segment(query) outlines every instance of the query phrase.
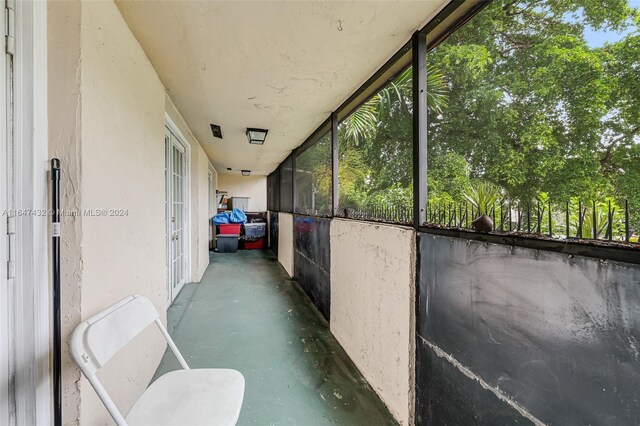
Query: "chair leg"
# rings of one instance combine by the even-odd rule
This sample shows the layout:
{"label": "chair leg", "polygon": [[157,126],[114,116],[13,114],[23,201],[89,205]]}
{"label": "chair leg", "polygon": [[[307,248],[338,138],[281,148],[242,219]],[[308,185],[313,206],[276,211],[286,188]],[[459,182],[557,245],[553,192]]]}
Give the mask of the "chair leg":
{"label": "chair leg", "polygon": [[112,417],[118,426],[128,426],[126,421],[112,400],[109,396],[99,380],[96,375],[87,376],[90,383],[94,389]]}
{"label": "chair leg", "polygon": [[156,319],[155,322],[158,327],[165,338],[171,350],[176,357],[183,369],[188,370],[190,369],[188,365],[180,352],[164,326],[160,320],[161,319]]}

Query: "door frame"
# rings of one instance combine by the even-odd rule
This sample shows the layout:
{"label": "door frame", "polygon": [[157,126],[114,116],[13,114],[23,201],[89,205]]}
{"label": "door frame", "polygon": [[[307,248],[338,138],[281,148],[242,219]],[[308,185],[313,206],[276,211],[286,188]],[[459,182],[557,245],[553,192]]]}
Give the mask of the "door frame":
{"label": "door frame", "polygon": [[[0,100],[0,209],[3,213],[0,219],[0,261],[0,274],[0,309],[0,355],[0,399],[0,424],[8,423],[15,415],[15,410],[12,406],[15,393],[10,390],[9,379],[11,375],[14,343],[11,338],[12,333],[11,320],[9,282],[4,270],[6,268],[5,263],[9,258],[7,237],[8,222],[4,213],[5,209],[10,208],[8,201],[8,168],[9,164],[7,155],[9,135],[8,124],[9,90],[7,70],[7,55],[3,51],[0,55],[0,93],[4,94]],[[0,23],[0,33],[4,35],[6,31],[6,11],[3,4]]]}
{"label": "door frame", "polygon": [[[191,248],[192,234],[191,220],[192,210],[191,185],[191,146],[170,116],[165,111],[165,127],[176,139],[184,149],[185,161],[185,176],[184,174],[185,194],[184,200],[185,206],[185,210],[184,230],[185,228],[184,249],[185,284],[192,281],[192,252]],[[171,265],[169,241],[170,229],[170,224],[167,213],[165,214],[166,228],[167,254],[167,306],[170,306],[175,298],[172,294],[170,270]],[[168,200],[168,181],[169,177],[165,175],[165,200]],[[166,156],[168,151],[165,145],[165,165],[167,162]],[[168,206],[165,204],[165,210],[168,214]]]}
{"label": "door frame", "polygon": [[[13,304],[11,334],[7,341],[7,348],[13,359],[12,366],[13,383],[8,388],[15,397],[14,405],[10,409],[10,414],[16,424],[49,424],[52,420],[52,396],[50,360],[52,346],[50,329],[51,323],[51,301],[48,253],[49,249],[48,218],[48,140],[47,67],[47,2],[29,1],[11,1],[15,11],[15,53],[13,57],[13,84],[14,88],[13,111],[15,148],[14,153],[15,170],[13,187],[14,201],[12,208],[21,209],[23,213],[15,215],[15,276],[12,280],[12,292],[9,302]],[[2,102],[1,113],[6,118],[7,105]],[[2,232],[6,235],[6,215],[3,219]],[[5,67],[5,55],[3,51],[1,65]],[[6,273],[6,265],[2,265],[2,274]]]}

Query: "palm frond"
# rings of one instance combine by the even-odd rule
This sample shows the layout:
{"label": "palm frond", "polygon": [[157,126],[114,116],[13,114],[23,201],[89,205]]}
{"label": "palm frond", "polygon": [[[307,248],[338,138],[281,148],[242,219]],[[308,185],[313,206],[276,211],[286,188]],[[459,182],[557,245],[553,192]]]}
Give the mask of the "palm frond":
{"label": "palm frond", "polygon": [[344,120],[343,124],[345,127],[345,136],[357,145],[374,137],[377,126],[378,116],[378,109],[380,105],[380,100],[378,95],[377,95],[367,101]]}
{"label": "palm frond", "polygon": [[427,67],[427,108],[433,112],[440,114],[442,113],[447,104],[447,98],[448,86],[445,78],[443,74],[433,66],[429,65]]}
{"label": "palm frond", "polygon": [[464,194],[464,197],[478,213],[478,215],[484,215],[489,213],[490,207],[494,205],[501,195],[501,189],[490,182],[480,181],[473,184],[471,188]]}
{"label": "palm frond", "polygon": [[[364,103],[343,122],[345,127],[345,136],[358,145],[362,142],[375,138],[380,113],[391,109],[394,102],[404,102],[412,97],[412,68],[407,68],[395,78],[392,82],[371,98]],[[447,96],[448,88],[446,80],[443,74],[432,66],[427,66],[427,108],[436,113],[442,113],[447,103]]]}

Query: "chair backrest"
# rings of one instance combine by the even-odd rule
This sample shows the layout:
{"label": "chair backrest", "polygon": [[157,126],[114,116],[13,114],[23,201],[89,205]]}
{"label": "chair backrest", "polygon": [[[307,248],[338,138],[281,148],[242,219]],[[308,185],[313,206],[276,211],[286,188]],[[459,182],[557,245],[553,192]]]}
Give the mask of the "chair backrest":
{"label": "chair backrest", "polygon": [[112,357],[151,324],[155,323],[182,367],[189,370],[189,367],[162,323],[154,306],[146,297],[132,295],[127,297],[79,324],[74,331],[70,344],[73,357],[118,426],[127,426],[126,421],[101,383],[96,374]]}
{"label": "chair backrest", "polygon": [[101,368],[120,350],[146,328],[159,318],[159,314],[153,305],[146,297],[131,295],[84,321],[77,326],[71,338],[71,348],[73,356],[85,375],[92,376]]}

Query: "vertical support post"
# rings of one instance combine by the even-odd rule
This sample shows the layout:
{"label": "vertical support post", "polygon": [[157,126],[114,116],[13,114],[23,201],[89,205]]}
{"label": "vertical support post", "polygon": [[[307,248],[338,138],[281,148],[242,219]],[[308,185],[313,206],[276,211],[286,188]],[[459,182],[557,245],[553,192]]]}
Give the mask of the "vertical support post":
{"label": "vertical support post", "polygon": [[292,214],[296,212],[296,204],[297,204],[296,200],[297,196],[296,192],[296,165],[297,149],[294,149],[291,154],[292,160],[291,162],[292,166],[291,177],[292,175],[292,186],[291,184],[292,196],[291,198],[292,202],[292,207],[291,212]]}
{"label": "vertical support post", "polygon": [[604,237],[607,238],[610,242],[612,239],[612,233],[613,217],[611,207],[611,201],[609,198],[608,203],[608,212],[607,235]]}
{"label": "vertical support post", "polygon": [[578,202],[578,225],[577,238],[582,239],[583,232],[582,231],[584,215],[582,209],[582,204],[580,199]]}
{"label": "vertical support post", "polygon": [[592,236],[593,240],[598,238],[597,231],[597,227],[596,220],[597,222],[596,207],[596,202],[594,199],[592,202]]}
{"label": "vertical support post", "polygon": [[331,135],[332,157],[332,177],[331,184],[332,216],[334,217],[338,215],[339,197],[339,193],[338,189],[339,185],[338,174],[339,160],[338,153],[339,155],[338,146],[338,122],[337,115],[334,111],[331,115]]}
{"label": "vertical support post", "polygon": [[282,172],[283,168],[281,163],[278,167],[277,171],[278,199],[278,212],[282,212],[283,211],[282,206],[283,205],[282,200]]}
{"label": "vertical support post", "polygon": [[553,227],[552,210],[551,199],[549,199],[548,204],[548,210],[549,214],[548,218],[549,232],[549,237],[552,238],[553,236]]}
{"label": "vertical support post", "polygon": [[566,216],[565,220],[566,232],[566,237],[567,239],[570,238],[570,200],[567,200],[566,203]]}
{"label": "vertical support post", "polygon": [[509,202],[509,232],[511,232],[512,223],[513,221],[511,215],[511,202]]}
{"label": "vertical support post", "polygon": [[60,172],[61,164],[59,159],[54,158],[51,160],[52,204],[52,246],[53,310],[53,363],[52,367],[53,373],[54,425],[58,426],[62,426],[62,394],[61,371],[61,328],[60,305],[60,197],[59,190]]}
{"label": "vertical support post", "polygon": [[630,238],[631,232],[630,233],[629,215],[629,211],[628,200],[625,200],[625,242],[630,242]]}
{"label": "vertical support post", "polygon": [[[274,198],[274,191],[273,184],[274,176],[273,171],[269,176],[268,174],[267,183],[267,210],[269,211],[273,211],[275,207],[273,202]],[[211,179],[211,175],[210,178],[210,186],[212,186]]]}
{"label": "vertical support post", "polygon": [[495,229],[496,220],[495,209],[495,201],[492,201],[492,210],[491,212],[493,224],[493,228]]}
{"label": "vertical support post", "polygon": [[426,36],[418,32],[414,32],[412,39],[413,102],[413,190],[414,226],[417,230],[426,221],[427,187],[427,90],[426,61],[427,47]]}

